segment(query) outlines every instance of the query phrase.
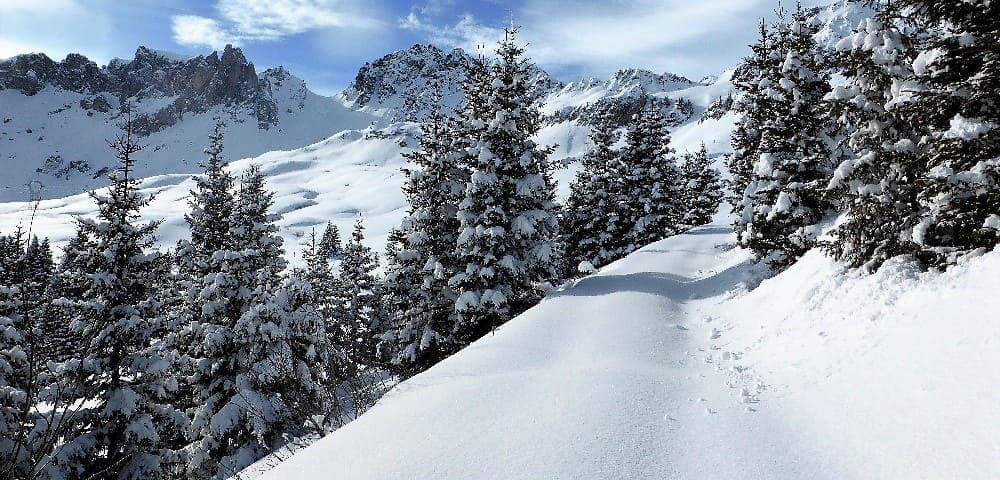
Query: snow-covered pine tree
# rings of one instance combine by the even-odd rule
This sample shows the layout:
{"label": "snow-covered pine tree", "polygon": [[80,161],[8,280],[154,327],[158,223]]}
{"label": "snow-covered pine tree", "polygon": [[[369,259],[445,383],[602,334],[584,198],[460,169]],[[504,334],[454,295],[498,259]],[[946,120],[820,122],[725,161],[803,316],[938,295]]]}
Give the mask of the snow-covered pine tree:
{"label": "snow-covered pine tree", "polygon": [[684,208],[681,175],[669,145],[670,139],[666,122],[654,98],[650,97],[648,102],[640,112],[634,116],[626,132],[625,144],[620,153],[621,162],[627,165],[619,204],[627,206],[632,230],[628,234],[628,242],[620,254],[625,255],[636,249],[679,232],[684,214]]}
{"label": "snow-covered pine tree", "polygon": [[383,313],[380,307],[380,298],[382,294],[382,285],[380,280],[375,274],[378,264],[377,254],[369,247],[363,244],[364,236],[363,220],[359,218],[355,224],[351,238],[344,246],[342,259],[334,294],[341,309],[338,322],[344,333],[345,343],[343,347],[349,363],[356,368],[370,367],[376,363],[375,352],[377,341],[376,336],[382,332],[384,322]]}
{"label": "snow-covered pine tree", "polygon": [[471,177],[458,213],[460,224],[457,252],[462,267],[452,281],[460,293],[456,306],[459,318],[455,331],[460,342],[468,343],[502,324],[537,301],[540,287],[556,276],[557,254],[554,243],[558,230],[553,184],[547,150],[538,146],[531,138],[539,130],[539,113],[529,89],[528,63],[524,49],[516,44],[516,29],[510,28],[497,51],[499,59],[492,69],[492,82],[479,88],[466,102],[484,107],[482,119],[473,118],[474,127],[483,126],[469,149]]}
{"label": "snow-covered pine tree", "polygon": [[34,356],[37,350],[33,333],[33,318],[27,310],[23,288],[25,277],[24,273],[25,245],[24,234],[19,230],[10,236],[0,235],[0,478],[28,478],[33,474],[32,465],[34,450],[30,431],[35,419],[35,404],[38,400],[34,375]]}
{"label": "snow-covered pine tree", "polygon": [[764,87],[769,84],[765,79],[765,73],[773,70],[772,65],[777,59],[769,54],[774,48],[774,37],[762,19],[759,25],[759,39],[750,47],[752,53],[737,67],[732,77],[733,86],[738,95],[734,102],[733,110],[739,114],[739,119],[731,136],[732,153],[726,156],[726,166],[732,177],[729,194],[726,198],[737,218],[734,222],[734,227],[737,237],[741,237],[751,219],[744,211],[745,206],[744,197],[753,178],[753,166],[759,157],[760,135],[761,126],[770,118],[772,99],[766,92]]}
{"label": "snow-covered pine tree", "polygon": [[605,110],[596,120],[589,135],[593,146],[583,157],[581,161],[583,168],[576,176],[570,187],[570,193],[563,210],[562,225],[564,252],[564,271],[566,276],[574,276],[584,271],[603,266],[620,257],[626,235],[631,228],[630,218],[621,214],[622,178],[625,172],[614,146],[618,140],[619,136],[609,111]]}
{"label": "snow-covered pine tree", "polygon": [[80,218],[79,227],[89,240],[75,259],[89,278],[80,297],[63,302],[73,313],[72,328],[86,343],[82,357],[69,366],[62,388],[81,403],[73,424],[57,454],[54,463],[65,478],[99,478],[138,479],[159,478],[167,467],[164,461],[172,456],[161,443],[161,432],[184,429],[185,417],[164,400],[177,385],[173,372],[174,357],[156,340],[161,335],[158,293],[154,287],[164,273],[151,244],[158,222],[139,223],[139,212],[151,200],[138,191],[138,181],[132,175],[139,146],[135,142],[130,111],[127,118],[124,132],[112,143],[121,166],[111,176],[112,183],[107,192],[91,192],[98,209],[97,218]]}
{"label": "snow-covered pine tree", "polygon": [[823,55],[814,38],[817,28],[810,20],[808,12],[799,5],[788,22],[782,14],[776,26],[775,40],[770,46],[768,55],[771,59],[761,81],[764,96],[768,97],[768,117],[759,125],[760,143],[751,181],[741,204],[741,218],[738,222],[739,242],[776,269],[789,265],[815,244],[818,223],[829,209],[825,188],[830,177],[830,152],[827,133],[829,118],[824,97],[830,89]]}
{"label": "snow-covered pine tree", "polygon": [[953,262],[956,255],[979,248],[991,248],[1000,242],[1000,85],[997,81],[1000,76],[1000,2],[985,0],[905,0],[897,2],[920,26],[935,33],[921,48],[913,64],[916,80],[927,88],[916,94],[915,103],[920,115],[920,125],[928,125],[931,129],[923,154],[927,160],[927,171],[919,181],[919,201],[924,210],[911,238],[921,247],[921,255],[928,263],[943,265]]}
{"label": "snow-covered pine tree", "polygon": [[178,247],[176,257],[180,261],[182,270],[199,284],[205,275],[221,271],[219,263],[211,258],[217,252],[224,250],[231,242],[231,223],[234,206],[234,179],[230,173],[225,170],[227,164],[222,157],[224,146],[224,124],[219,120],[209,136],[210,144],[205,150],[207,158],[201,165],[204,174],[195,177],[195,188],[190,191],[189,210],[184,217],[190,232],[190,240],[183,240]]}
{"label": "snow-covered pine tree", "polygon": [[344,330],[340,324],[344,311],[337,294],[337,280],[330,262],[329,250],[324,250],[322,241],[318,239],[314,229],[311,233],[303,255],[306,266],[298,271],[296,276],[310,285],[310,302],[322,320],[327,344],[327,362],[324,374],[324,381],[327,386],[328,394],[332,392],[340,382],[346,379],[350,370],[347,365],[344,346],[348,344]]}
{"label": "snow-covered pine tree", "polygon": [[332,221],[328,221],[320,239],[317,250],[319,254],[329,260],[331,260],[339,256],[342,250],[339,229]]}
{"label": "snow-covered pine tree", "polygon": [[219,406],[219,399],[232,392],[237,367],[232,343],[234,325],[245,307],[238,278],[230,269],[234,240],[232,234],[232,219],[236,202],[233,176],[225,170],[226,163],[222,157],[224,146],[223,125],[218,121],[209,137],[210,143],[205,152],[208,158],[202,163],[203,175],[196,177],[185,219],[189,227],[190,238],[179,241],[176,258],[180,273],[182,302],[175,315],[181,329],[168,335],[169,341],[185,352],[183,368],[188,381],[181,387],[189,390],[190,400],[182,406],[190,407],[194,421],[191,428],[191,441],[187,447],[187,465],[184,473],[191,478],[209,478],[215,472],[216,462],[224,453],[212,457],[213,449],[205,445],[218,440],[206,432],[206,424]]}
{"label": "snow-covered pine tree", "polygon": [[912,61],[915,54],[911,39],[895,22],[898,12],[893,8],[883,7],[876,17],[863,19],[854,33],[838,43],[837,65],[845,80],[828,94],[842,137],[840,149],[850,154],[835,171],[828,187],[840,200],[840,208],[846,215],[833,232],[835,239],[823,245],[834,257],[855,267],[874,269],[893,256],[917,252],[917,245],[910,239],[920,208],[917,199],[916,180],[924,169],[917,150],[921,135],[898,110],[908,104],[898,101],[905,84],[912,75]]}
{"label": "snow-covered pine tree", "polygon": [[712,167],[712,160],[709,156],[705,145],[703,143],[696,153],[688,153],[683,156],[684,161],[681,167],[683,200],[684,204],[684,217],[681,223],[685,229],[710,223],[721,203],[723,195],[723,186],[720,172]]}
{"label": "snow-covered pine tree", "polygon": [[458,297],[448,282],[456,272],[455,248],[459,226],[457,212],[468,178],[468,172],[458,163],[461,156],[456,145],[457,124],[442,113],[440,92],[435,85],[435,96],[432,111],[422,127],[419,148],[403,155],[414,168],[403,168],[406,179],[403,190],[409,204],[408,214],[394,233],[385,277],[387,302],[395,326],[385,334],[384,343],[392,346],[392,364],[399,365],[405,373],[414,373],[426,369],[452,353],[457,348],[451,332],[455,323],[455,301]]}
{"label": "snow-covered pine tree", "polygon": [[274,195],[266,190],[264,176],[256,167],[250,167],[242,177],[230,223],[229,246],[211,257],[222,262],[220,271],[205,275],[213,283],[200,294],[204,302],[201,319],[193,323],[193,335],[198,345],[195,361],[194,390],[198,405],[192,422],[194,442],[189,446],[188,476],[194,478],[228,478],[281,445],[287,435],[298,434],[323,400],[321,379],[326,345],[322,319],[308,302],[308,286],[292,281],[284,284],[282,273],[286,265],[276,223],[278,216],[270,213]]}
{"label": "snow-covered pine tree", "polygon": [[53,301],[46,306],[47,311],[42,319],[42,334],[46,342],[46,355],[48,359],[57,362],[63,362],[78,355],[83,344],[71,327],[72,310],[60,307],[54,300],[79,298],[83,293],[89,280],[79,261],[80,252],[86,250],[90,241],[83,229],[77,227],[77,232],[63,248],[63,252],[55,271],[46,296]]}

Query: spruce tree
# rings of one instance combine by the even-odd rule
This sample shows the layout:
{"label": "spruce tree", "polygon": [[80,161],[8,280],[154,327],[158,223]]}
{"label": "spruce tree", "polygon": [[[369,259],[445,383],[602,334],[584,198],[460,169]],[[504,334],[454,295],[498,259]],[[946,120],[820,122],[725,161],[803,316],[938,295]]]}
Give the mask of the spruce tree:
{"label": "spruce tree", "polygon": [[770,97],[768,116],[760,126],[760,141],[752,177],[740,206],[741,216],[737,223],[738,241],[775,269],[789,265],[815,244],[818,231],[816,225],[830,209],[825,190],[830,174],[830,154],[827,135],[828,113],[823,98],[829,90],[828,75],[821,52],[814,38],[817,28],[809,19],[808,12],[799,6],[790,21],[780,20],[776,27],[775,40],[767,55],[776,61],[769,64],[761,81],[765,94]]}
{"label": "spruce tree", "polygon": [[620,204],[627,206],[631,227],[622,254],[630,253],[636,249],[679,232],[684,214],[683,207],[681,176],[669,145],[670,140],[665,119],[660,112],[655,99],[651,98],[646,106],[633,117],[625,136],[625,145],[621,151],[621,162],[627,165]]}
{"label": "spruce tree", "polygon": [[341,324],[344,309],[337,294],[337,279],[332,268],[329,256],[313,229],[304,254],[305,268],[298,271],[297,277],[309,284],[312,305],[321,319],[327,345],[327,360],[324,377],[328,392],[332,392],[340,382],[347,378],[350,369],[346,363],[345,346],[348,342]]}
{"label": "spruce tree", "polygon": [[47,241],[31,236],[30,242],[19,226],[12,236],[0,235],[0,478],[33,478],[53,472],[47,468],[48,461],[65,431],[67,399],[56,396],[58,366],[49,362],[48,345],[43,328],[49,323],[46,318],[48,300],[46,288],[52,277],[53,263]]}
{"label": "spruce tree", "polygon": [[775,47],[774,35],[768,30],[762,19],[759,25],[759,39],[750,47],[752,52],[736,69],[731,80],[738,96],[734,103],[733,110],[739,114],[739,119],[731,136],[732,153],[726,156],[726,166],[732,177],[729,194],[726,198],[737,218],[734,222],[734,230],[739,238],[744,232],[751,219],[744,197],[753,179],[753,167],[760,155],[761,127],[769,119],[773,108],[772,98],[764,88],[768,83],[765,79],[765,74],[773,69],[777,57],[770,54]]}
{"label": "spruce tree", "polygon": [[528,65],[523,49],[515,43],[516,30],[508,29],[497,51],[499,59],[492,69],[492,83],[481,85],[466,102],[483,109],[482,118],[473,118],[474,131],[483,126],[469,148],[471,177],[457,215],[460,222],[457,251],[461,267],[452,281],[461,294],[456,302],[458,321],[455,332],[460,342],[467,343],[500,325],[538,301],[541,286],[556,276],[557,254],[554,243],[558,228],[555,212],[554,188],[546,149],[541,148],[531,139],[539,130],[539,113],[528,84]]}
{"label": "spruce tree", "polygon": [[63,388],[82,404],[74,420],[73,430],[67,434],[55,460],[63,475],[70,478],[157,478],[165,475],[165,460],[173,457],[161,443],[162,433],[184,428],[184,416],[164,400],[177,387],[173,375],[174,355],[155,340],[162,335],[156,286],[162,265],[152,247],[157,222],[139,223],[139,212],[151,200],[138,191],[138,182],[132,175],[139,146],[135,142],[130,113],[124,132],[113,144],[121,167],[111,176],[112,184],[106,193],[95,192],[91,194],[98,207],[97,218],[80,218],[78,226],[89,240],[75,260],[88,278],[80,297],[65,302],[73,315],[72,328],[86,343],[82,357],[70,366]]}
{"label": "spruce tree", "polygon": [[834,173],[828,188],[841,199],[841,210],[846,214],[832,234],[836,239],[823,245],[836,258],[853,266],[874,269],[893,256],[918,251],[910,233],[916,224],[920,208],[917,198],[916,180],[923,170],[918,151],[921,133],[909,123],[905,104],[897,101],[902,85],[912,77],[912,61],[915,55],[910,37],[894,23],[895,9],[884,9],[874,18],[863,19],[856,30],[838,44],[837,64],[846,82],[834,88],[830,95],[833,110],[843,139],[840,148],[850,156],[842,161]]}
{"label": "spruce tree", "polygon": [[48,359],[57,362],[63,362],[78,355],[81,349],[82,341],[71,327],[73,309],[62,308],[59,304],[80,297],[83,293],[89,280],[80,260],[80,253],[88,248],[90,241],[85,230],[77,227],[77,232],[64,248],[50,284],[47,296],[51,301],[46,307],[47,311],[43,318],[42,335],[46,342],[46,355]]}
{"label": "spruce tree", "polygon": [[320,255],[329,260],[331,260],[339,256],[342,250],[339,229],[329,220],[320,239],[317,250]]}
{"label": "spruce tree", "polygon": [[899,3],[916,23],[934,33],[922,46],[914,62],[915,80],[925,87],[913,101],[921,125],[927,125],[930,131],[922,152],[927,161],[926,171],[918,181],[918,197],[922,210],[917,226],[913,230],[912,238],[921,248],[920,254],[929,264],[944,265],[953,262],[956,255],[979,248],[991,248],[1000,242],[1000,160],[1000,85],[996,82],[1000,75],[1000,3],[987,0],[948,0],[942,1],[904,0]]}
{"label": "spruce tree", "polygon": [[194,412],[192,428],[193,443],[189,446],[188,476],[198,478],[228,478],[279,446],[285,435],[299,433],[322,400],[321,369],[325,367],[326,344],[322,320],[311,303],[308,286],[294,281],[285,282],[282,273],[286,265],[276,224],[278,217],[270,212],[273,195],[265,189],[263,174],[252,166],[243,176],[235,201],[226,249],[211,256],[222,262],[219,271],[207,274],[204,281],[212,283],[199,294],[203,301],[202,316],[191,324],[197,347],[193,353],[195,369],[193,379],[198,408]]}
{"label": "spruce tree", "polygon": [[682,195],[684,207],[684,216],[681,223],[685,229],[710,223],[718,209],[724,195],[721,174],[712,167],[712,161],[708,155],[706,147],[703,143],[697,152],[685,154],[683,163],[681,167],[682,185]]}
{"label": "spruce tree", "polygon": [[25,241],[23,233],[19,230],[10,236],[0,235],[0,478],[26,478],[32,474],[33,440],[30,435],[31,425],[35,423],[35,405],[38,401],[34,373],[35,339],[33,335],[33,319],[25,304],[24,279]]}
{"label": "spruce tree", "polygon": [[605,111],[592,126],[590,137],[593,147],[584,156],[581,161],[583,169],[578,173],[570,187],[570,193],[563,210],[563,237],[565,266],[564,270],[567,276],[577,275],[582,266],[589,264],[590,268],[598,268],[620,257],[625,237],[631,226],[628,222],[629,218],[621,213],[623,164],[613,147],[618,140],[618,133],[609,111]]}
{"label": "spruce tree", "polygon": [[344,348],[350,364],[362,368],[375,364],[376,335],[382,332],[384,318],[380,306],[381,289],[382,285],[375,272],[378,267],[378,258],[371,248],[363,244],[364,236],[364,226],[360,217],[355,225],[351,238],[345,245],[338,279],[335,285],[335,297],[341,307],[338,322],[343,330],[345,341]]}
{"label": "spruce tree", "polygon": [[457,124],[442,113],[440,92],[436,89],[433,109],[423,125],[419,148],[403,155],[413,167],[403,169],[406,180],[403,190],[409,204],[408,214],[394,233],[386,276],[386,287],[391,316],[396,323],[385,340],[393,345],[392,362],[408,373],[413,373],[427,368],[449,355],[457,348],[451,332],[455,322],[455,302],[457,295],[449,284],[456,271],[455,247],[459,228],[457,213],[469,175],[459,162],[461,157],[456,144]]}
{"label": "spruce tree", "polygon": [[231,242],[231,224],[234,206],[233,177],[225,168],[227,164],[222,157],[224,146],[224,124],[220,121],[215,124],[213,132],[209,135],[210,145],[205,150],[207,158],[202,164],[203,174],[195,178],[195,188],[190,192],[189,211],[184,217],[190,232],[190,240],[181,242],[177,251],[177,257],[183,270],[200,283],[203,276],[220,270],[219,263],[211,258],[217,252],[224,250]]}

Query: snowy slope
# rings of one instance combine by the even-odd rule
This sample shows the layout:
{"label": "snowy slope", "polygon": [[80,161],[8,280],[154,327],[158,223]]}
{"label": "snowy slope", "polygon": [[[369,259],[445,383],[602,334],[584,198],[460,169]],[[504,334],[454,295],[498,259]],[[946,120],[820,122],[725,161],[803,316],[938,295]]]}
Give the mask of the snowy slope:
{"label": "snowy slope", "polygon": [[732,248],[730,229],[721,221],[647,247],[562,291],[435,367],[399,385],[366,414],[272,469],[265,479],[524,478],[635,479],[748,478],[831,479],[858,478],[994,478],[1000,467],[998,370],[1000,330],[991,313],[1000,310],[1000,250],[973,260],[945,274],[920,273],[900,262],[871,277],[845,276],[815,251],[797,266],[747,292],[760,279],[746,252]]}
{"label": "snowy slope", "polygon": [[[327,221],[333,221],[344,232],[349,232],[359,215],[365,218],[368,242],[377,246],[384,245],[386,235],[401,219],[406,202],[401,192],[403,178],[399,170],[405,161],[400,155],[401,145],[416,145],[410,133],[417,130],[417,125],[409,124],[381,130],[345,130],[321,142],[291,151],[277,151],[230,163],[230,170],[237,176],[253,163],[267,176],[267,187],[275,193],[274,211],[284,216],[278,224],[287,249],[294,259],[302,248],[307,235],[314,226],[321,232]],[[145,219],[165,221],[156,232],[160,245],[170,247],[189,234],[183,216],[188,209],[186,202],[194,183],[190,174],[167,174],[145,178],[140,189],[146,194],[156,195],[152,204],[142,212]],[[87,193],[41,201],[34,220],[33,233],[51,238],[55,246],[62,246],[75,232],[74,216],[94,215],[97,209]],[[19,224],[27,229],[31,222],[33,205],[26,202],[0,203],[0,232],[10,232]],[[140,166],[149,161],[144,150],[137,155]],[[225,158],[229,158],[230,143],[236,143],[227,138]]]}
{"label": "snowy slope", "polygon": [[[416,145],[417,124],[402,122],[383,128],[358,130],[352,126],[386,121],[363,112],[349,110],[330,99],[302,90],[309,97],[302,108],[281,114],[295,120],[296,129],[284,130],[288,120],[269,130],[259,130],[254,122],[230,122],[226,129],[224,158],[235,159],[230,168],[237,175],[252,163],[260,164],[268,178],[268,187],[276,193],[276,210],[285,216],[279,224],[286,248],[295,256],[313,226],[321,227],[331,219],[346,233],[359,215],[365,218],[369,243],[380,253],[390,229],[398,225],[406,205],[400,189],[404,179],[400,171],[405,161],[399,154]],[[188,193],[192,187],[191,174],[198,172],[212,122],[212,112],[185,117],[184,127],[155,133],[141,141],[146,147],[136,155],[138,175],[145,177],[145,192],[158,195],[152,206],[144,212],[145,219],[165,221],[158,232],[161,246],[171,246],[186,234],[183,221]],[[57,247],[63,245],[74,233],[73,215],[94,215],[96,207],[83,190],[105,184],[105,179],[70,171],[64,181],[46,184],[46,199],[40,202],[32,231],[49,237]],[[694,151],[705,141],[711,155],[721,155],[729,150],[728,137],[736,118],[730,113],[718,119],[697,120],[710,100],[728,94],[732,87],[726,75],[712,85],[692,84],[657,95],[690,100],[697,108],[691,121],[674,128],[672,146],[677,152]],[[535,138],[540,144],[557,146],[551,158],[555,161],[567,160],[569,165],[555,174],[561,199],[568,195],[569,185],[580,165],[576,162],[590,147],[588,126],[575,119],[546,124]],[[79,137],[79,149],[93,152],[110,163],[115,160],[105,141],[119,132],[116,122],[110,118],[95,127],[91,118],[75,124],[72,116],[63,116],[65,123],[55,123],[60,128],[98,132]],[[25,193],[9,185],[8,203],[0,203],[0,233],[31,224],[33,206]],[[46,89],[30,98],[10,90],[0,91],[0,100],[26,112],[34,111],[41,102],[65,103],[66,91]],[[11,161],[9,168],[26,179],[34,176],[29,163]],[[304,144],[309,146],[286,151],[263,152],[273,146],[289,148]],[[11,121],[10,130],[22,129],[20,121]],[[314,138],[327,138],[310,146]],[[285,92],[280,98],[291,97],[293,92]],[[60,195],[53,195],[54,188],[61,188]],[[282,85],[297,85],[292,80]],[[29,118],[18,113],[15,118]],[[32,99],[19,103],[20,98]]]}
{"label": "snowy slope", "polygon": [[[281,68],[270,69],[248,78],[241,78],[217,65],[203,65],[196,60],[184,60],[140,47],[132,64],[119,60],[112,62],[114,68],[149,62],[164,69],[152,77],[158,78],[173,74],[190,73],[192,80],[160,84],[152,82],[127,99],[152,132],[138,139],[144,148],[138,174],[144,176],[197,172],[210,131],[217,117],[226,122],[226,147],[229,158],[245,158],[271,151],[297,148],[317,142],[343,130],[364,128],[381,119],[349,108],[340,100],[316,95],[307,88],[305,82]],[[32,198],[58,198],[107,185],[106,173],[117,163],[107,143],[121,133],[120,100],[111,89],[106,83],[112,80],[93,80],[80,73],[56,71],[62,76],[41,83],[26,92],[0,84],[0,164],[6,169],[0,179],[0,202],[26,201]],[[222,92],[245,97],[242,104],[235,104],[233,99],[216,99],[203,92],[197,93],[199,75],[209,74],[228,80],[236,77],[258,89],[251,92]],[[252,71],[253,66],[236,50],[228,50],[222,59],[234,58],[235,65]],[[41,62],[53,71],[66,66],[68,59],[62,63]],[[107,103],[99,107],[92,106],[98,98]],[[75,90],[66,88],[76,83],[83,83]],[[195,104],[186,111],[177,106]],[[262,122],[261,115],[274,115]],[[101,73],[108,78],[118,78],[109,73]]]}

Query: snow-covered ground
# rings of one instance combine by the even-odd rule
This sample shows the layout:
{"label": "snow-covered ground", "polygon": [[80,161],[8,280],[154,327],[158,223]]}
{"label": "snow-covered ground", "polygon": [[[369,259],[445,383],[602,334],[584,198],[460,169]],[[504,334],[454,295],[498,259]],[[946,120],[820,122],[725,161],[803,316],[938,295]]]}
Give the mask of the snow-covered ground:
{"label": "snow-covered ground", "polygon": [[272,469],[264,479],[524,478],[631,479],[767,478],[814,479],[877,478],[995,478],[1000,470],[1000,388],[1000,325],[994,320],[1000,308],[1000,250],[973,258],[944,273],[923,273],[904,261],[893,261],[874,275],[847,274],[816,251],[785,272],[765,281],[744,250],[733,248],[733,236],[724,217],[716,223],[648,246],[563,290],[437,366],[399,385],[366,414]]}

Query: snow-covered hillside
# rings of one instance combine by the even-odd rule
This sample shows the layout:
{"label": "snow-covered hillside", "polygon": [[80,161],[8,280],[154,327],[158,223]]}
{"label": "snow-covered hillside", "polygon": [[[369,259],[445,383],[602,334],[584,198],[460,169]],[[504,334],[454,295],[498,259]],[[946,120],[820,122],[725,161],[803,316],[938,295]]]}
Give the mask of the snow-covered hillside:
{"label": "snow-covered hillside", "polygon": [[[279,112],[280,120],[276,127],[261,131],[255,121],[228,121],[224,157],[235,160],[230,167],[237,175],[252,163],[261,166],[276,197],[276,210],[285,216],[280,224],[287,249],[296,256],[310,230],[333,220],[342,231],[348,231],[359,215],[365,218],[369,243],[380,252],[390,229],[398,224],[404,213],[405,201],[400,190],[404,160],[399,154],[416,145],[414,137],[419,131],[419,124],[395,121],[398,110],[354,106],[350,109],[334,99],[314,95],[292,76],[276,84],[274,95],[284,105],[305,94],[302,106]],[[48,237],[59,247],[74,234],[73,216],[94,214],[96,208],[84,190],[106,183],[104,176],[115,159],[105,140],[119,133],[118,117],[110,113],[98,122],[78,108],[68,108],[42,120],[32,113],[74,104],[84,95],[48,87],[30,97],[13,90],[0,90],[0,104],[11,106],[13,120],[2,127],[23,136],[28,129],[38,135],[55,128],[76,143],[70,152],[84,152],[103,161],[101,170],[90,164],[84,172],[73,170],[64,157],[53,173],[39,174],[34,163],[20,160],[38,152],[43,141],[14,141],[8,182],[0,199],[0,232],[31,224],[34,207],[25,188],[14,185],[26,178],[44,180],[43,196],[32,226],[34,232]],[[590,81],[588,89],[572,85],[554,90],[542,102],[558,104],[560,110],[584,109],[602,99],[635,98],[639,92],[675,102],[682,98],[694,106],[690,117],[675,127],[672,146],[677,152],[695,151],[703,141],[715,157],[728,151],[734,115],[701,121],[702,112],[714,100],[732,92],[728,73],[712,84],[699,84],[671,75],[632,70],[605,81]],[[145,218],[164,221],[158,232],[161,246],[172,246],[185,234],[183,219],[186,198],[193,185],[191,174],[197,172],[217,110],[199,114],[188,114],[178,126],[154,133],[142,140],[145,147],[137,156],[138,175],[145,177],[144,192],[158,195],[152,206],[144,211]],[[551,159],[569,163],[556,176],[563,199],[578,166],[575,162],[589,149],[589,126],[580,118],[550,120],[536,136],[541,144],[557,146]],[[139,110],[154,111],[164,99],[155,96],[135,103]],[[417,78],[391,100],[418,94]],[[86,131],[87,135],[65,135],[67,131]],[[45,128],[29,128],[35,120]]]}
{"label": "snow-covered hillside", "polygon": [[[77,55],[57,64],[39,55],[20,56],[0,65],[0,154],[5,170],[0,179],[0,202],[15,202],[38,198],[59,198],[107,185],[107,173],[117,162],[107,143],[121,132],[122,119],[118,109],[122,98],[131,103],[140,121],[142,158],[137,167],[140,176],[198,172],[208,133],[217,118],[226,122],[228,158],[245,158],[271,151],[293,149],[317,142],[343,130],[363,128],[380,119],[346,107],[341,101],[312,93],[303,81],[280,67],[256,74],[238,49],[227,49],[220,60],[217,54],[185,60],[140,47],[133,61],[116,60],[102,70]],[[90,69],[69,68],[83,61]],[[37,84],[23,85],[25,79],[37,80]]]}
{"label": "snow-covered hillside", "polygon": [[760,283],[760,273],[743,250],[735,249],[726,217],[716,223],[651,245],[560,292],[449,359],[399,385],[366,414],[272,469],[264,479],[517,478],[640,479],[698,478],[823,479],[872,478],[990,478],[1000,471],[999,404],[1000,325],[992,320],[999,308],[1000,250],[972,259],[944,274],[922,272],[899,260],[872,276],[847,275],[816,251],[784,273]]}
{"label": "snow-covered hillside", "polygon": [[[411,124],[382,130],[346,130],[315,144],[291,151],[278,151],[232,162],[229,169],[238,174],[256,164],[267,177],[268,186],[275,194],[274,211],[284,216],[280,225],[286,248],[294,257],[302,246],[304,239],[314,225],[321,230],[327,221],[333,221],[347,233],[359,215],[365,218],[369,243],[382,246],[390,229],[398,224],[406,204],[401,192],[403,178],[399,170],[405,161],[399,154],[404,145],[416,145],[411,135],[418,127]],[[195,183],[189,173],[154,175],[143,180],[141,191],[155,196],[151,205],[143,211],[144,219],[164,221],[157,232],[160,244],[169,247],[188,234],[183,216],[187,209],[186,200]],[[87,193],[41,201],[34,219],[33,232],[50,238],[60,246],[75,233],[75,216],[95,215],[96,207]],[[34,204],[26,202],[0,203],[0,231],[10,231],[17,225],[30,226]],[[236,143],[227,138],[227,159],[229,143]]]}

